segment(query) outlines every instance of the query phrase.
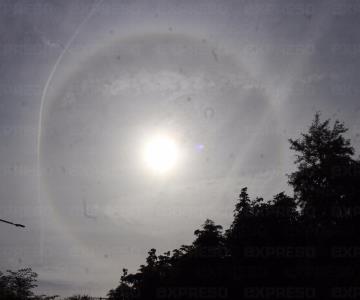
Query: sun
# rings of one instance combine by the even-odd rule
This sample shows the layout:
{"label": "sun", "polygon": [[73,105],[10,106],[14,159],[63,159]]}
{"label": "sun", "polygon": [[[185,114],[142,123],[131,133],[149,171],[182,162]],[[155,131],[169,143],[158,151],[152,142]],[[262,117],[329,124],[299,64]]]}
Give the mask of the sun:
{"label": "sun", "polygon": [[160,134],[155,136],[151,138],[145,143],[143,157],[144,155],[144,160],[147,167],[157,174],[163,174],[167,173],[175,167],[178,161],[179,157],[179,148],[177,144],[174,139],[167,135]]}

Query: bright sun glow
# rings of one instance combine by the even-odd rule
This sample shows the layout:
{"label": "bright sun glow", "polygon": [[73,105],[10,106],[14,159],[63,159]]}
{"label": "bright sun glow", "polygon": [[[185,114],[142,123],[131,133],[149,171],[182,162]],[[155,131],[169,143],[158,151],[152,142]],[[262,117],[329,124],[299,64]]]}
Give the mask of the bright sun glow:
{"label": "bright sun glow", "polygon": [[164,135],[159,135],[150,139],[146,144],[144,150],[144,158],[146,165],[156,173],[159,174],[164,174],[173,169],[176,164],[178,160],[179,154],[178,146],[174,140],[168,136]]}

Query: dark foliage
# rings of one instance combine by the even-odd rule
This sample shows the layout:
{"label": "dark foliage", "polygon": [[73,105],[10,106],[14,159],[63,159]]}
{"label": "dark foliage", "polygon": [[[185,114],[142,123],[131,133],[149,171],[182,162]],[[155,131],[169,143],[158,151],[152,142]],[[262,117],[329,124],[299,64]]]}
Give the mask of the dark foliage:
{"label": "dark foliage", "polygon": [[7,270],[5,274],[0,271],[0,299],[3,300],[50,300],[55,299],[59,296],[56,296],[35,295],[32,290],[36,287],[37,273],[33,272],[31,268],[25,268],[15,271]]}

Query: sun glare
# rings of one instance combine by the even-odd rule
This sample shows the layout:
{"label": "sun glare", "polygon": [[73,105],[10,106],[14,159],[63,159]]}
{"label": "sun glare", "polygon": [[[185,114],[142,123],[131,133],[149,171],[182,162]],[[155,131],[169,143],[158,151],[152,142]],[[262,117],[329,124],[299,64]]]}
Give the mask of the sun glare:
{"label": "sun glare", "polygon": [[178,161],[179,153],[178,147],[176,143],[171,137],[164,135],[158,135],[148,140],[149,141],[145,144],[144,153],[144,159],[147,166],[154,172],[158,174],[163,174],[168,172],[173,169],[177,162]]}

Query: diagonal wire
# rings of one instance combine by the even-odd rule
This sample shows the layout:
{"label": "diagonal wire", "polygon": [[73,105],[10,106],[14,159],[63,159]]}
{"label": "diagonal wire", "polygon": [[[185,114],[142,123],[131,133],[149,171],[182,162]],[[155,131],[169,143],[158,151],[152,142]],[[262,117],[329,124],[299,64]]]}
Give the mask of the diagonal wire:
{"label": "diagonal wire", "polygon": [[15,227],[20,227],[25,228],[25,225],[20,224],[11,222],[3,219],[0,219],[0,222],[6,223],[12,225],[17,226]]}

